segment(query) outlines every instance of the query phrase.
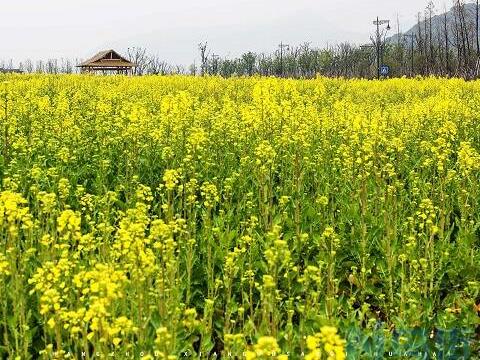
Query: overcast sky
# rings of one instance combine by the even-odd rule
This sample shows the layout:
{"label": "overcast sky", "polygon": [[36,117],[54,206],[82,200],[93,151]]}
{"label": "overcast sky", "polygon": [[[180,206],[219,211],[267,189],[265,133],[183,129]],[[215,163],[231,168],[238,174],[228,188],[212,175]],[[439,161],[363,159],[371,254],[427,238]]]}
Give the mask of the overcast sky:
{"label": "overcast sky", "polygon": [[[175,0],[41,0],[2,0],[0,4],[0,59],[12,59],[19,61],[28,58],[36,60],[51,58],[88,58],[98,50],[114,48],[123,53],[130,46],[142,46],[171,63],[188,65],[198,58],[197,44],[201,41],[207,41],[211,51],[224,56],[233,57],[245,51],[272,52],[281,41],[294,45],[310,41],[313,46],[322,46],[343,41],[368,42],[370,34],[375,30],[372,21],[377,15],[393,21],[392,27],[396,30],[396,20],[398,15],[401,27],[406,30],[414,24],[417,12],[425,8],[428,0]],[[435,0],[437,13],[442,12],[446,3],[449,8],[452,0]]]}

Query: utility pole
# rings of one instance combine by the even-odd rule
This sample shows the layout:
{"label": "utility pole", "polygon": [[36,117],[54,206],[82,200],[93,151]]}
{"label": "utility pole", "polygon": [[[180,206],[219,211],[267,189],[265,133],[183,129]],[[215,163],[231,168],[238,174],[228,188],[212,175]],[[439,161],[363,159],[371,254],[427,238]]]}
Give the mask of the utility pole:
{"label": "utility pole", "polygon": [[415,35],[413,34],[403,34],[404,38],[410,38],[410,48],[411,66],[411,75],[413,78],[414,74],[414,45]]}
{"label": "utility pole", "polygon": [[381,74],[380,71],[381,63],[380,65],[381,60],[380,55],[381,57],[381,37],[380,26],[386,24],[387,24],[386,31],[390,30],[390,20],[380,20],[378,16],[377,16],[376,20],[372,22],[374,23],[372,24],[376,25],[376,45],[377,65],[377,79],[380,79]]}
{"label": "utility pole", "polygon": [[284,76],[283,63],[283,49],[289,50],[289,45],[285,44],[284,45],[282,41],[279,45],[280,53],[280,73],[282,78]]}

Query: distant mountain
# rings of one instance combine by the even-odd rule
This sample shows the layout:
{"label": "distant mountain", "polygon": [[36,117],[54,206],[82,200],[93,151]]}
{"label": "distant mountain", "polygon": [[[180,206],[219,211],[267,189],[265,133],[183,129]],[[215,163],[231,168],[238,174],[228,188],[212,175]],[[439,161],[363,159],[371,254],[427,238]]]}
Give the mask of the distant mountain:
{"label": "distant mountain", "polygon": [[[420,31],[423,37],[425,37],[425,28],[429,29],[429,23],[430,21],[427,14],[426,24],[422,13],[421,21],[415,25],[410,29],[402,34],[396,34],[386,39],[386,42],[393,44],[403,40],[403,34],[411,35],[412,34],[418,36],[420,26]],[[438,40],[439,36],[442,40],[445,35],[445,13],[432,16],[432,32],[434,41]],[[469,33],[474,34],[476,18],[476,3],[468,3],[464,5],[465,21],[467,25]],[[451,44],[454,45],[455,33],[455,14],[456,10],[453,6],[446,14],[447,27],[448,37]]]}

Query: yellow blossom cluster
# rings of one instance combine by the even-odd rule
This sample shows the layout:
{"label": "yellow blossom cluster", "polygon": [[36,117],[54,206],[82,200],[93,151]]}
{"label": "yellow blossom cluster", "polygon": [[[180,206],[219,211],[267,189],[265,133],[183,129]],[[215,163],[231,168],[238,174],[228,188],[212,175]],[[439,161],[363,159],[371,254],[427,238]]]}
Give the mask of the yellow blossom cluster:
{"label": "yellow blossom cluster", "polygon": [[308,336],[306,341],[307,347],[310,351],[305,357],[306,360],[319,360],[323,359],[332,360],[344,360],[346,356],[344,347],[346,342],[337,334],[337,328],[329,326],[325,326],[320,329],[320,332],[312,336]]}
{"label": "yellow blossom cluster", "polygon": [[276,339],[270,336],[263,336],[258,339],[256,344],[254,345],[252,350],[247,350],[244,357],[248,360],[261,359],[266,359],[287,360],[289,356],[285,354],[281,354],[281,351]]}

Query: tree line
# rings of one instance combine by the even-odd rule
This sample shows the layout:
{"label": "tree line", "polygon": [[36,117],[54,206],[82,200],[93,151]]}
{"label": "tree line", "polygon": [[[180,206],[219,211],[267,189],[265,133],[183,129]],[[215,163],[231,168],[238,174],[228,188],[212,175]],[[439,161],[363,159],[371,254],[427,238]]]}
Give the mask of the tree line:
{"label": "tree line", "polygon": [[[0,69],[6,72],[15,71],[20,71],[26,73],[64,74],[71,74],[80,73],[80,68],[77,66],[83,61],[80,59],[73,60],[64,58],[59,59],[53,59],[33,61],[29,59],[20,62],[16,64],[11,60],[6,61],[4,60],[0,61]],[[147,54],[147,49],[140,47],[132,47],[127,50],[127,59],[137,64],[133,71],[135,75],[156,75],[179,74],[188,74],[187,70],[182,65],[172,65],[162,59],[157,55],[153,55]]]}
{"label": "tree line", "polygon": [[196,71],[201,74],[212,74],[225,76],[242,75],[255,75],[295,77],[312,77],[318,74],[333,77],[356,77],[373,78],[377,76],[377,56],[380,56],[380,63],[390,66],[391,71],[390,76],[430,76],[463,77],[469,79],[480,77],[479,10],[479,0],[474,3],[467,3],[463,0],[454,0],[450,11],[445,10],[438,16],[434,4],[431,0],[423,12],[417,13],[417,24],[408,32],[403,34],[399,31],[400,25],[397,19],[397,35],[386,39],[386,32],[382,31],[378,36],[372,36],[370,44],[356,45],[347,42],[323,48],[314,48],[308,42],[295,46],[287,47],[280,43],[278,50],[270,54],[261,54],[247,52],[235,59],[221,58],[209,52],[206,43],[199,44],[201,64]]}
{"label": "tree line", "polygon": [[[249,51],[235,58],[227,58],[216,55],[205,41],[198,45],[200,63],[194,63],[189,67],[169,64],[157,55],[148,54],[147,49],[139,47],[128,48],[127,58],[136,64],[135,75],[161,74],[219,75],[224,77],[261,75],[300,78],[308,78],[320,75],[332,77],[353,77],[372,78],[377,75],[377,56],[381,56],[381,63],[389,66],[391,70],[390,76],[438,76],[476,78],[480,77],[479,8],[479,0],[474,3],[468,3],[464,0],[453,0],[450,12],[445,8],[442,13],[437,15],[437,10],[431,0],[423,12],[418,13],[416,26],[403,35],[397,19],[397,34],[389,39],[384,31],[378,36],[372,36],[370,44],[356,45],[347,42],[321,48],[312,47],[308,42],[299,45],[291,46],[281,43],[276,51],[269,53],[257,53]],[[75,73],[80,60],[58,59],[34,62],[27,60],[19,64],[19,69],[28,73]],[[12,62],[0,62],[0,68],[9,69],[15,68]]]}

